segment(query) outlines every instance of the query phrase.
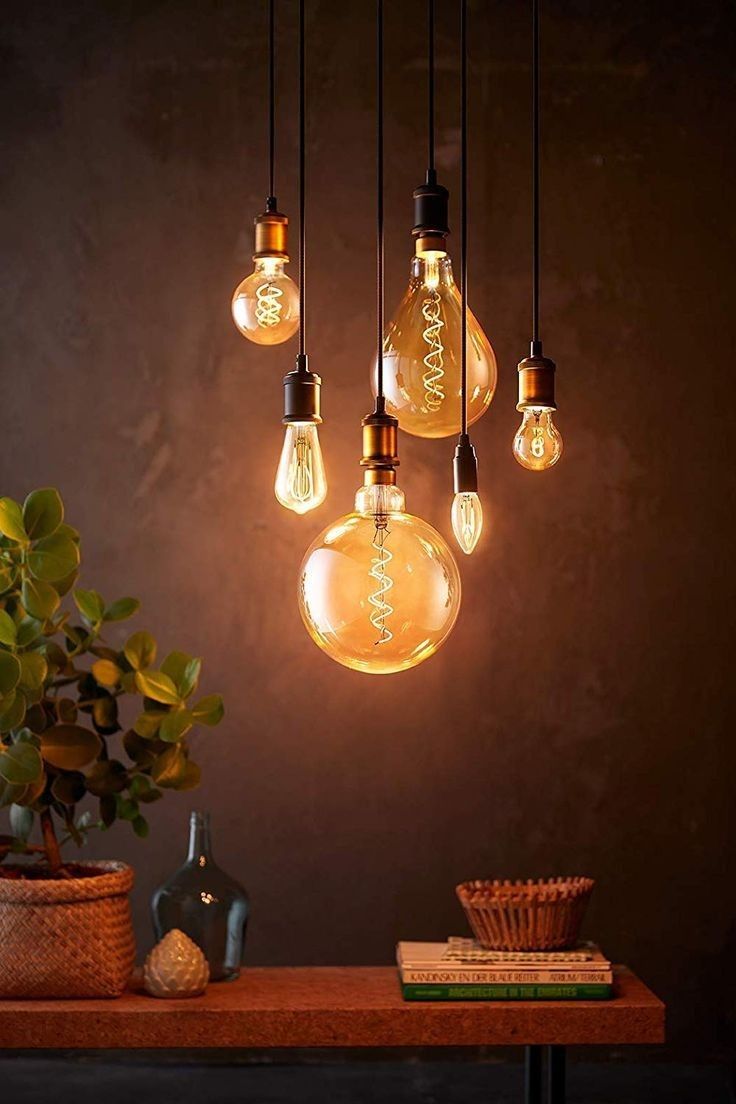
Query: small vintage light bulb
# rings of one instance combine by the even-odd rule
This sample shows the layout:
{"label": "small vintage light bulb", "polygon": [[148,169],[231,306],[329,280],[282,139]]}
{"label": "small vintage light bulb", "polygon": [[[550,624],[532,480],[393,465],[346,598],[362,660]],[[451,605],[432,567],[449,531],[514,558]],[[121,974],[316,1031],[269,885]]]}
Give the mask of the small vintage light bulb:
{"label": "small vintage light bulb", "polygon": [[475,549],[483,529],[483,513],[481,501],[478,492],[478,474],[476,453],[467,433],[460,435],[453,462],[454,488],[454,495],[451,512],[452,529],[459,546],[465,554],[470,555]]}
{"label": "small vintage light bulb", "polygon": [[231,307],[233,319],[241,334],[255,343],[268,346],[282,343],[295,334],[299,324],[299,292],[297,286],[285,272],[285,265],[289,260],[287,249],[288,218],[277,211],[275,198],[269,196],[265,213],[255,217],[255,251],[253,257],[256,269],[238,285],[233,295]]}
{"label": "small vintage light bulb", "polygon": [[309,370],[307,355],[299,354],[296,359],[296,368],[284,377],[284,411],[285,437],[274,484],[275,496],[282,506],[302,515],[320,505],[326,497],[327,482],[318,433],[318,426],[321,422],[320,404],[321,378]]}
{"label": "small vintage light bulb", "polygon": [[563,446],[562,436],[554,424],[553,417],[556,407],[554,390],[555,362],[543,356],[541,342],[532,340],[530,356],[519,363],[519,399],[516,409],[522,412],[523,418],[512,445],[515,458],[520,465],[528,470],[543,471],[555,465],[562,454]]}

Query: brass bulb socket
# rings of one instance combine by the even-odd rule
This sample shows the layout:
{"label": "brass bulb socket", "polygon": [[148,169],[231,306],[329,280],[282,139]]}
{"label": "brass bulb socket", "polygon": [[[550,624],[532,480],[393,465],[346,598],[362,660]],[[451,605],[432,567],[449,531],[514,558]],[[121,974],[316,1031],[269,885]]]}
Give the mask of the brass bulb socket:
{"label": "brass bulb socket", "polygon": [[360,463],[365,470],[364,481],[366,485],[375,484],[394,484],[396,480],[395,468],[399,465],[398,448],[398,421],[390,415],[374,412],[363,419],[362,426],[363,454]]}
{"label": "brass bulb socket", "polygon": [[277,258],[285,261],[289,261],[288,248],[288,217],[276,211],[268,211],[254,218],[255,236],[255,248],[253,259]]}
{"label": "brass bulb socket", "polygon": [[555,393],[555,362],[548,358],[540,355],[533,355],[521,361],[518,365],[518,396],[517,410],[521,411],[531,408],[551,411],[556,410]]}

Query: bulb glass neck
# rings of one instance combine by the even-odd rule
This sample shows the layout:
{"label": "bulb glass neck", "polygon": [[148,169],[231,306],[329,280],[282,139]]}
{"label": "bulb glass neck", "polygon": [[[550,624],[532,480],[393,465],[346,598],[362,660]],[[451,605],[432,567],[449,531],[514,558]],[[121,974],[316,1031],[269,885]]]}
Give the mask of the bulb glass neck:
{"label": "bulb glass neck", "polygon": [[452,289],[455,285],[450,257],[445,253],[434,251],[422,254],[416,254],[411,261],[411,281],[431,289],[443,287]]}
{"label": "bulb glass neck", "polygon": [[275,257],[255,257],[255,272],[263,275],[267,277],[274,277],[284,274],[284,268],[287,258]]}
{"label": "bulb glass neck", "polygon": [[357,490],[355,500],[355,512],[364,516],[375,517],[380,517],[395,513],[405,512],[405,494],[396,484],[378,483],[367,483]]}

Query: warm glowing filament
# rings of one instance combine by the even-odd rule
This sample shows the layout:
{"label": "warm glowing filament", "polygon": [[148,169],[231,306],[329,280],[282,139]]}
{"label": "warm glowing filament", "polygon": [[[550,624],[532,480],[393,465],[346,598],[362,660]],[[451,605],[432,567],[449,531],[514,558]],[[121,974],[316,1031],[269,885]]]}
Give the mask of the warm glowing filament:
{"label": "warm glowing filament", "polygon": [[430,349],[422,359],[426,369],[422,378],[425,391],[425,404],[430,411],[437,411],[445,398],[444,387],[440,381],[444,378],[444,348],[441,338],[441,331],[445,323],[441,316],[441,300],[438,292],[434,291],[422,304],[422,313],[427,325],[422,334],[424,340]]}
{"label": "warm glowing filament", "polygon": [[387,564],[393,559],[393,555],[387,547],[385,542],[389,532],[386,519],[377,517],[374,538],[372,545],[378,554],[373,558],[369,574],[377,582],[377,590],[369,596],[369,601],[374,608],[370,615],[370,621],[378,633],[377,645],[388,643],[393,638],[393,634],[386,624],[386,619],[394,612],[393,608],[384,598],[393,585],[393,581],[386,571]]}
{"label": "warm glowing filament", "polygon": [[458,492],[454,498],[452,508],[451,517],[454,534],[460,547],[465,554],[470,555],[476,547],[483,528],[483,514],[481,502],[477,492]]}
{"label": "warm glowing filament", "polygon": [[256,292],[257,302],[255,310],[256,320],[261,327],[266,328],[278,325],[281,320],[281,300],[283,292],[279,287],[272,283],[267,283],[258,287]]}
{"label": "warm glowing filament", "polygon": [[533,434],[530,448],[532,453],[536,458],[541,459],[544,455],[545,450],[544,431],[542,427],[538,425],[533,428]]}
{"label": "warm glowing filament", "polygon": [[293,497],[297,502],[304,503],[313,495],[313,480],[312,469],[313,469],[311,444],[305,437],[300,435],[297,439],[294,451],[294,460],[291,473],[291,492]]}

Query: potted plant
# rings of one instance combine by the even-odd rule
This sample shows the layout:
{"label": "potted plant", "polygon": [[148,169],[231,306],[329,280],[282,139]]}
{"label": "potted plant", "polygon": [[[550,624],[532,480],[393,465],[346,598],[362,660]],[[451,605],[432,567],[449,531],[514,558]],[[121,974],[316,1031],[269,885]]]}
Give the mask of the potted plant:
{"label": "potted plant", "polygon": [[[0,996],[117,996],[129,978],[135,952],[128,899],[134,873],[125,863],[64,861],[61,850],[69,841],[80,845],[93,830],[107,831],[117,820],[127,821],[140,838],[149,834],[145,810],[170,790],[188,790],[198,785],[201,770],[189,757],[188,736],[196,724],[217,725],[224,714],[220,696],[196,697],[201,661],[178,650],[157,663],[157,643],[147,631],[133,632],[118,648],[111,641],[122,636],[117,625],[137,612],[140,602],[128,596],[109,603],[95,590],[75,589],[80,563],[79,533],[64,521],[64,505],[56,489],[31,492],[22,506],[8,497],[0,498],[0,807],[9,809],[9,832],[0,836]],[[79,808],[89,796],[92,808]]]}

